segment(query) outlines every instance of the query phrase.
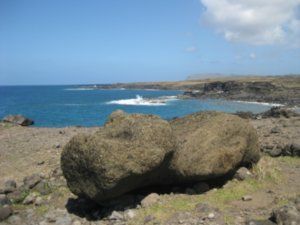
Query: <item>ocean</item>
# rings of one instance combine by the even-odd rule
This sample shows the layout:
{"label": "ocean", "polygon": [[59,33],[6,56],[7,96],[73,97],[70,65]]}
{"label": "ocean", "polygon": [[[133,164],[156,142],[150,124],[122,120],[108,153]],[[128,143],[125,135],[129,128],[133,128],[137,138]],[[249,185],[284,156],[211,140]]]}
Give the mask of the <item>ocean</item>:
{"label": "ocean", "polygon": [[257,113],[268,109],[273,105],[267,104],[251,103],[234,101],[216,100],[211,99],[205,100],[182,100],[175,97],[183,92],[182,91],[166,90],[97,90],[82,88],[75,86],[0,86],[0,119],[9,114],[21,114],[36,121],[34,126],[41,127],[89,126],[98,126],[104,124],[109,114],[115,110],[120,109],[130,113],[156,114],[165,119],[170,119],[199,111],[212,110],[228,112],[245,111],[251,111]]}

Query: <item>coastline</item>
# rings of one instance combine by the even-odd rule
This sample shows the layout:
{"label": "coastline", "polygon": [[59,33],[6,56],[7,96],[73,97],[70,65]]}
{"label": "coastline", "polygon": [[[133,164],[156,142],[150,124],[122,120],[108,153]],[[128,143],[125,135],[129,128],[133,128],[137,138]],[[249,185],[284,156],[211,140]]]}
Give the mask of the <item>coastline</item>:
{"label": "coastline", "polygon": [[284,105],[292,107],[295,106],[300,106],[300,75],[296,75],[292,76],[271,76],[253,77],[249,76],[245,77],[228,77],[198,80],[191,80],[168,82],[151,82],[129,83],[120,83],[100,85],[79,85],[78,88],[82,88],[108,90],[106,89],[113,90],[115,89],[124,90],[177,90],[185,92],[180,96],[182,99],[187,98],[206,99],[210,98],[242,101],[253,102],[263,102]]}

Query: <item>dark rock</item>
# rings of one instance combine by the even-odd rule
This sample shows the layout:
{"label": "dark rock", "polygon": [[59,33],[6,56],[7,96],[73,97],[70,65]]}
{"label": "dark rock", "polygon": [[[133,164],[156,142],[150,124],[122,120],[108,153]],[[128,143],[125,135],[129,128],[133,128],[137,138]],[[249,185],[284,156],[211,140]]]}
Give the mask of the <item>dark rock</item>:
{"label": "dark rock", "polygon": [[280,118],[281,116],[287,118],[298,116],[300,115],[296,113],[296,112],[291,109],[286,108],[282,107],[272,107],[271,109],[265,112],[260,114],[263,118],[270,118],[268,117]]}
{"label": "dark rock", "polygon": [[189,195],[193,195],[197,193],[196,192],[194,189],[190,188],[186,188],[185,191],[185,193]]}
{"label": "dark rock", "polygon": [[291,145],[292,156],[299,156],[300,158],[300,141],[296,141],[298,142],[293,142]]}
{"label": "dark rock", "polygon": [[271,130],[271,134],[272,133],[276,134],[281,132],[281,130],[277,125],[275,128],[274,126]]}
{"label": "dark rock", "polygon": [[23,180],[25,188],[30,189],[31,189],[36,185],[42,180],[42,177],[38,174],[34,174],[30,176],[26,176]]}
{"label": "dark rock", "polygon": [[13,211],[11,207],[9,206],[0,206],[0,222],[6,219],[11,215],[12,215]]}
{"label": "dark rock", "polygon": [[4,184],[3,191],[5,194],[10,193],[16,190],[17,185],[15,181],[13,180],[7,180]]}
{"label": "dark rock", "polygon": [[0,208],[2,206],[11,204],[10,200],[8,199],[6,195],[2,194],[0,194]]}
{"label": "dark rock", "polygon": [[296,141],[289,144],[288,144],[283,148],[282,155],[287,156],[292,156],[296,157],[297,155],[299,158],[300,154],[300,143],[297,141]]}
{"label": "dark rock", "polygon": [[200,182],[198,183],[193,186],[193,191],[194,189],[195,193],[200,194],[204,193],[208,191],[209,191],[209,185],[207,183],[203,182]]}
{"label": "dark rock", "polygon": [[282,225],[287,225],[300,224],[300,212],[296,207],[295,205],[287,205],[273,211],[273,217],[277,224]]}
{"label": "dark rock", "polygon": [[46,195],[51,193],[51,188],[48,182],[41,180],[43,181],[40,181],[37,185],[32,188],[32,190],[38,192],[42,195]]}
{"label": "dark rock", "polygon": [[25,190],[17,190],[13,192],[8,194],[7,196],[9,200],[13,203],[19,203],[23,202],[23,201],[26,197],[28,194],[29,193]]}
{"label": "dark rock", "polygon": [[3,119],[4,122],[12,123],[18,125],[24,126],[28,126],[34,124],[34,121],[30,119],[23,117],[25,116],[19,115],[9,115],[4,118]]}
{"label": "dark rock", "polygon": [[234,178],[241,181],[252,177],[252,173],[246,168],[244,167],[240,167],[242,168],[239,168],[236,172],[234,176]]}
{"label": "dark rock", "polygon": [[291,147],[291,144],[287,144],[282,150],[282,155],[285,156],[292,156],[293,154]]}
{"label": "dark rock", "polygon": [[203,112],[193,114],[174,120],[170,122],[173,129],[174,133],[178,140],[178,151],[175,151],[171,163],[171,167],[177,174],[178,180],[186,182],[191,181],[198,181],[216,178],[227,174],[239,166],[255,163],[260,159],[260,150],[258,146],[258,138],[255,129],[245,120],[233,115],[217,112]]}
{"label": "dark rock", "polygon": [[238,111],[235,113],[233,114],[236,115],[244,119],[255,119],[256,117],[256,115],[250,111],[245,112],[243,111]]}
{"label": "dark rock", "polygon": [[273,148],[272,150],[266,151],[271,157],[279,157],[282,153],[282,149],[277,147]]}

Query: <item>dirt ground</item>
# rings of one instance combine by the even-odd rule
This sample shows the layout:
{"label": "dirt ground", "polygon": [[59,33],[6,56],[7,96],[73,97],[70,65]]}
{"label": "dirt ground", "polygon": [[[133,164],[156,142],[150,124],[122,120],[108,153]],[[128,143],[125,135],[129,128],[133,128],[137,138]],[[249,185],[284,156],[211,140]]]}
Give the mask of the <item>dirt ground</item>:
{"label": "dirt ground", "polygon": [[[139,207],[131,208],[118,212],[125,217],[131,209],[131,216],[127,216],[125,220],[120,221],[109,216],[96,220],[91,220],[85,216],[70,212],[67,206],[70,200],[77,198],[69,192],[66,186],[58,188],[48,195],[43,197],[48,204],[42,205],[14,205],[14,211],[18,213],[1,224],[61,224],[56,221],[52,223],[45,222],[51,213],[57,218],[63,218],[63,224],[97,224],[101,225],[110,224],[130,224],[134,225],[143,224],[232,224],[240,225],[245,224],[248,219],[269,219],[273,209],[288,203],[293,198],[300,195],[300,158],[292,157],[277,157],[263,156],[259,163],[250,170],[255,177],[244,181],[230,180],[222,187],[212,189],[204,194],[194,195],[183,193],[173,194],[175,193],[160,194],[158,200],[149,207]],[[60,155],[64,145],[75,135],[79,133],[94,133],[98,128],[83,128],[77,127],[53,128],[20,127],[1,124],[0,129],[0,184],[11,178],[22,184],[23,177],[37,173],[47,175],[60,166]],[[300,141],[300,117],[292,118],[273,118],[249,120],[257,130],[261,149],[270,148],[281,148],[288,144]],[[208,221],[203,215],[204,211],[198,212],[201,203],[210,205],[209,211],[214,212],[214,218]],[[243,196],[251,195],[251,200],[247,201],[242,200]],[[31,219],[27,220],[29,214]]]}

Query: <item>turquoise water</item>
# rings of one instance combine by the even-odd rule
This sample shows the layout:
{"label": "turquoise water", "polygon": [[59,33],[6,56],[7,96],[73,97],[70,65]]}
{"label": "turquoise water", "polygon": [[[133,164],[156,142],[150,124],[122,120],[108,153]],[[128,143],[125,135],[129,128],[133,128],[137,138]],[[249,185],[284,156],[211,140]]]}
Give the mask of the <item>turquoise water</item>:
{"label": "turquoise water", "polygon": [[73,86],[0,86],[0,119],[9,114],[21,114],[34,120],[35,126],[44,127],[61,127],[78,125],[79,126],[92,126],[103,125],[108,115],[115,110],[121,109],[129,113],[138,113],[155,114],[167,119],[185,115],[194,112],[208,110],[212,110],[228,112],[242,111],[263,112],[272,106],[258,104],[234,102],[235,101],[209,100],[179,100],[174,97],[183,92],[179,91],[147,90],[93,90],[79,89]]}

